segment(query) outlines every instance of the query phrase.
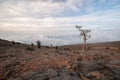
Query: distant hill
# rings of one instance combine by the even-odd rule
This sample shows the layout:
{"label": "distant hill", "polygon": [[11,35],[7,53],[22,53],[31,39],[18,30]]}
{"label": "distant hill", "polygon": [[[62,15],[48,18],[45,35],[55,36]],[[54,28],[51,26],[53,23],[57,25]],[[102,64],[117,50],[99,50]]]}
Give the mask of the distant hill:
{"label": "distant hill", "polygon": [[[91,43],[86,44],[89,46],[89,45],[94,46],[112,46],[110,45],[115,46],[120,46],[120,41],[113,41],[109,42],[105,42]],[[18,42],[12,41],[1,39],[0,40],[0,46],[12,46],[12,44],[17,44],[20,45],[18,44],[25,45],[29,45],[27,44]],[[65,46],[71,46],[71,47],[73,46],[76,47],[74,46],[79,47],[83,45],[81,44],[74,44],[72,45],[62,45]]]}

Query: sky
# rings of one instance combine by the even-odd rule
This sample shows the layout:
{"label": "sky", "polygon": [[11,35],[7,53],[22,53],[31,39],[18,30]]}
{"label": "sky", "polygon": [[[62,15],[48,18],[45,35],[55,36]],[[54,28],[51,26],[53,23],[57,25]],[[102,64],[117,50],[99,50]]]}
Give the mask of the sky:
{"label": "sky", "polygon": [[82,43],[83,41],[80,37],[79,32],[75,27],[75,25],[81,25],[86,29],[92,29],[91,34],[90,32],[91,37],[88,41],[88,43],[101,42],[116,41],[120,41],[120,36],[119,38],[120,30],[120,0],[0,0],[0,38],[2,39],[6,39],[12,41],[12,40],[27,43],[34,43],[38,40],[39,40],[45,45],[51,45],[49,44],[58,45],[62,45],[75,44]]}

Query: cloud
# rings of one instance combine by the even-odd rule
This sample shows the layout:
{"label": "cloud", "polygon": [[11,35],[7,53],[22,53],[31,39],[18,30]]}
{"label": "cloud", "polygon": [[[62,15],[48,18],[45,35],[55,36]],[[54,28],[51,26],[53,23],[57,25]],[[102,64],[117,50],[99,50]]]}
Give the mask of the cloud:
{"label": "cloud", "polygon": [[[4,39],[12,41],[17,41],[18,42],[31,44],[32,43],[36,44],[36,41],[39,40],[41,41],[42,45],[51,45],[49,44],[57,45],[61,45],[70,44],[71,42],[70,41],[65,39],[66,38],[51,38],[45,35],[39,34],[40,33],[35,34],[35,33],[31,35],[29,34],[24,34],[24,35],[20,33],[19,34],[20,34],[18,37],[18,34],[13,34],[13,35],[8,34],[5,36],[2,35],[1,38]],[[15,33],[16,33],[16,32],[15,31]],[[34,35],[35,35],[35,36],[34,37]]]}
{"label": "cloud", "polygon": [[[69,28],[66,27],[66,29],[63,27],[59,28],[61,27],[55,27],[55,30],[50,30],[49,28],[48,32],[46,29],[44,32],[39,31],[41,30],[36,31],[36,30],[31,32],[27,30],[17,31],[9,31],[3,30],[5,31],[0,31],[1,32],[0,37],[0,38],[9,40],[13,41],[17,41],[25,43],[30,43],[28,44],[35,43],[36,45],[36,41],[39,40],[41,41],[43,45],[51,45],[49,44],[57,45],[61,45],[76,44],[83,43],[83,39],[80,38],[79,31],[73,27],[71,28],[73,29]],[[109,30],[92,30],[90,34],[91,34],[91,38],[86,41],[89,43],[100,42],[115,41],[120,41],[120,38],[118,37],[120,33],[120,29],[113,29]]]}
{"label": "cloud", "polygon": [[19,16],[38,17],[42,18],[52,16],[58,16],[62,14],[63,15],[62,13],[66,14],[63,12],[70,11],[79,11],[79,6],[77,5],[76,7],[77,2],[81,3],[79,4],[81,7],[82,3],[82,0],[75,0],[77,1],[71,0],[11,0],[13,1],[9,0],[4,0],[6,1],[2,1],[0,10],[1,14],[0,16],[5,16],[10,17],[10,16],[14,17]]}
{"label": "cloud", "polygon": [[[45,44],[51,44],[49,43],[58,44],[62,44],[79,43],[79,36],[74,27],[76,25],[82,25],[86,28],[94,29],[92,35],[94,35],[92,40],[89,41],[93,42],[91,41],[97,41],[101,40],[105,41],[112,40],[119,40],[118,36],[119,32],[120,31],[114,32],[114,29],[120,29],[120,22],[119,24],[120,18],[120,11],[119,6],[120,0],[72,0],[0,0],[0,37],[3,38],[13,40],[21,41],[25,41],[26,43],[27,39],[30,42],[35,41],[39,39],[44,41],[42,42]],[[108,31],[104,32],[100,31],[100,33],[99,30],[110,30],[108,29],[113,29],[114,34],[112,34],[112,32]],[[102,33],[105,33],[99,37],[96,37]],[[102,38],[103,35],[109,35],[106,37]],[[94,32],[94,30],[97,30],[99,31],[98,32]],[[75,39],[77,40],[72,40]]]}
{"label": "cloud", "polygon": [[9,27],[16,26],[16,30],[18,26],[18,28],[28,27],[31,27],[33,30],[33,26],[36,30],[36,27],[41,28],[41,27],[54,26],[67,26],[65,25],[70,26],[68,25],[73,26],[75,26],[77,24],[89,26],[94,26],[92,27],[97,26],[95,27],[99,26],[97,27],[101,26],[102,28],[106,26],[106,27],[109,26],[108,28],[114,27],[119,28],[120,23],[119,25],[120,18],[119,16],[120,14],[119,9],[113,9],[115,10],[111,10],[102,12],[97,11],[99,12],[94,12],[90,14],[81,16],[77,16],[65,17],[53,17],[41,18],[43,19],[39,18],[32,18],[24,17],[8,18],[4,18],[0,19],[0,23],[1,27]]}
{"label": "cloud", "polygon": [[[0,17],[35,17],[39,18],[52,17],[64,16],[68,16],[74,14],[79,14],[79,12],[83,12],[83,11],[87,12],[91,11],[90,12],[94,10],[96,1],[94,0],[74,0],[76,1],[72,0],[0,0]],[[105,0],[100,0],[100,2],[105,2]],[[108,0],[109,3],[112,0]],[[114,1],[115,2],[118,0]]]}

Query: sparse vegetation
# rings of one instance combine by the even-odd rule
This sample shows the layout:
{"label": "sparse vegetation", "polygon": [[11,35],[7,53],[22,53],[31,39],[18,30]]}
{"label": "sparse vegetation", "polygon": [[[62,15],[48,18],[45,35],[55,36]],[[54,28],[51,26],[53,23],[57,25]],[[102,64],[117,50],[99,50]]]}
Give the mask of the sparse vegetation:
{"label": "sparse vegetation", "polygon": [[[24,44],[21,43],[21,45],[8,46],[8,45],[12,44],[11,42],[3,40],[4,41],[0,40],[0,59],[1,63],[0,70],[0,80],[21,80],[21,75],[24,80],[34,79],[38,80],[46,79],[47,76],[50,80],[60,78],[60,80],[64,80],[64,79],[71,80],[69,79],[73,80],[77,79],[78,80],[87,80],[92,77],[95,76],[94,79],[96,80],[118,80],[120,79],[119,74],[120,74],[119,69],[120,51],[119,49],[115,49],[119,47],[120,43],[111,43],[110,45],[103,43],[105,44],[100,43],[100,45],[96,44],[92,44],[86,45],[90,46],[90,50],[86,50],[85,53],[87,54],[80,55],[85,52],[83,51],[79,51],[79,47],[82,47],[82,45],[73,45],[59,46],[59,50],[57,46],[53,48],[50,48],[50,46],[42,46],[42,49],[37,49],[36,48],[36,46]],[[92,47],[106,47],[104,46],[112,47],[112,49],[101,48],[95,49]],[[33,54],[27,54],[31,52]],[[80,77],[78,78],[77,76],[79,75]],[[34,52],[34,49],[36,49],[36,50]],[[93,79],[89,79],[92,80],[94,80]],[[32,77],[31,75],[32,73]],[[82,74],[82,78],[81,76]],[[97,74],[97,78],[96,76]]]}
{"label": "sparse vegetation", "polygon": [[41,41],[38,40],[37,43],[37,47],[40,48],[41,48]]}
{"label": "sparse vegetation", "polygon": [[53,46],[51,43],[50,45],[51,49]]}
{"label": "sparse vegetation", "polygon": [[80,32],[80,36],[83,38],[84,42],[83,50],[87,49],[86,48],[86,40],[90,38],[92,36],[87,34],[91,32],[91,30],[89,29],[82,29],[82,26],[75,25],[77,26],[75,26]]}

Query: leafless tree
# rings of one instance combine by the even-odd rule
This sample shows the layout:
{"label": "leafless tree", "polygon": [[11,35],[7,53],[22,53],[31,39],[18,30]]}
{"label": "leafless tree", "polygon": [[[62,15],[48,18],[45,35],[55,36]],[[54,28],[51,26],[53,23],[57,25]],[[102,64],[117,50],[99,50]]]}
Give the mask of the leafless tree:
{"label": "leafless tree", "polygon": [[90,38],[92,36],[87,33],[90,33],[92,31],[89,29],[82,29],[82,26],[80,26],[76,25],[75,27],[79,30],[80,34],[80,37],[82,37],[84,41],[83,51],[84,50],[86,49],[86,40]]}

